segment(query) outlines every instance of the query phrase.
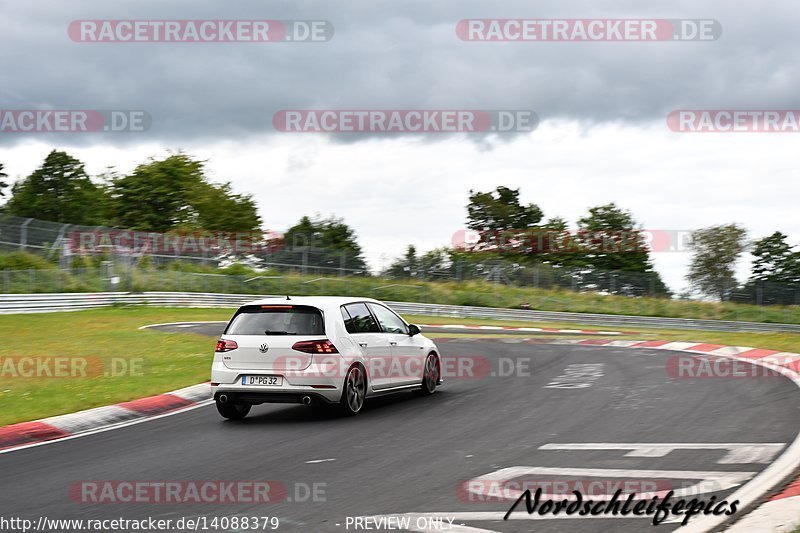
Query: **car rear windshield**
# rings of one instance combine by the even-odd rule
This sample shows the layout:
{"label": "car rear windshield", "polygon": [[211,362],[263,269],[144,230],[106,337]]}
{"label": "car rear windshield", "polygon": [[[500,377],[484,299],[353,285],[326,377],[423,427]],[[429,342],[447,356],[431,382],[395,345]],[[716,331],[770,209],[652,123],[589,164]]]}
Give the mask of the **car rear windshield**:
{"label": "car rear windshield", "polygon": [[286,305],[266,305],[262,306],[248,306],[241,308],[226,329],[225,333],[233,335],[324,335],[324,325],[322,313],[319,309],[308,306]]}

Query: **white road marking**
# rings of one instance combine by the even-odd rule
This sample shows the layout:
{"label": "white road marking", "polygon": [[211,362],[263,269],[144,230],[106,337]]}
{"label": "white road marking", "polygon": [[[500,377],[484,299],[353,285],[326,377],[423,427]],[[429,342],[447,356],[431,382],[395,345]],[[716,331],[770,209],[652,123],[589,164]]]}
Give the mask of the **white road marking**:
{"label": "white road marking", "polygon": [[573,364],[567,365],[562,374],[543,387],[543,388],[564,389],[574,389],[587,388],[604,375],[603,370],[604,366],[602,362],[594,364]]}
{"label": "white road marking", "polygon": [[306,461],[305,463],[308,464],[315,464],[327,462],[331,462],[337,460],[334,458],[330,458],[326,459],[322,459]]}
{"label": "white road marking", "polygon": [[183,324],[189,325],[200,324],[216,324],[214,323],[227,324],[229,321],[194,321],[190,323],[184,322],[179,322],[165,323],[153,324],[142,326],[137,329],[141,330],[151,328],[166,326],[177,326]]}
{"label": "white road marking", "polygon": [[740,464],[759,463],[766,464],[770,463],[776,454],[785,447],[785,443],[551,443],[538,447],[542,450],[629,450],[625,457],[663,457],[675,450],[727,450],[727,454],[717,461],[718,464]]}

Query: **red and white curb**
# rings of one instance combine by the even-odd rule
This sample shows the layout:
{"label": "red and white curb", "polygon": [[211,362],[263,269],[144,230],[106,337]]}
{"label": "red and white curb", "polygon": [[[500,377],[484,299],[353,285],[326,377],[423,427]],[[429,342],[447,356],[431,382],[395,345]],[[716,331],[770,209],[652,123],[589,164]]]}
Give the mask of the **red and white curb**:
{"label": "red and white curb", "polygon": [[639,334],[639,333],[607,331],[580,329],[570,329],[548,328],[499,326],[483,325],[442,324],[420,324],[419,327],[426,328],[457,329],[492,331],[503,331],[536,332],[570,334],[597,335],[613,336],[631,334]]}
{"label": "red and white curb", "polygon": [[57,440],[62,440],[125,426],[207,404],[211,399],[210,384],[204,383],[161,394],[114,405],[105,406],[58,416],[0,427],[0,453],[26,448]]}
{"label": "red and white curb", "polygon": [[800,475],[798,478],[780,493],[772,497],[766,502],[728,529],[728,533],[771,532],[792,532],[800,523]]}
{"label": "red and white curb", "polygon": [[[775,494],[782,481],[800,466],[800,433],[778,459],[750,481],[727,498],[731,500],[740,499],[742,509],[755,505],[759,506],[725,530],[730,533],[751,533],[755,532],[774,533],[791,533],[800,523],[800,475],[791,483]],[[800,354],[748,347],[725,346],[716,344],[687,342],[619,340],[607,339],[555,339],[550,343],[561,344],[659,349],[710,355],[755,364],[782,374],[800,387]],[[720,525],[726,517],[707,516],[680,528],[681,533],[708,531]]]}

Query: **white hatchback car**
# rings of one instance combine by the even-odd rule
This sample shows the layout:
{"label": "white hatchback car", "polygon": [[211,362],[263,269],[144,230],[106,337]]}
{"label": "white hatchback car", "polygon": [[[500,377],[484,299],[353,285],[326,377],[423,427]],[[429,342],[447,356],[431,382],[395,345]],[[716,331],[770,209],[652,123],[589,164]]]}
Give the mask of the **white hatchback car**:
{"label": "white hatchback car", "polygon": [[421,334],[419,327],[408,324],[386,305],[374,299],[334,297],[288,297],[258,300],[239,307],[217,344],[211,372],[212,391],[219,413],[227,419],[243,419],[253,405],[267,403],[338,404],[345,414],[357,415],[367,397],[408,390],[417,390],[426,395],[433,394],[437,386],[442,383],[439,351],[432,341]]}

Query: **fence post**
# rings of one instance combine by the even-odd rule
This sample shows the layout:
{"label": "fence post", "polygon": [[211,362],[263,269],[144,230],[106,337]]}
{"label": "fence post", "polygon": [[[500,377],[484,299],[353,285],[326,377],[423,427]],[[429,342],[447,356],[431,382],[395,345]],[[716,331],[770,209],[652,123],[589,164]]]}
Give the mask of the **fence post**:
{"label": "fence post", "polygon": [[3,270],[4,288],[4,292],[7,293],[10,291],[10,272],[8,268],[7,268]]}
{"label": "fence post", "polygon": [[27,227],[29,223],[34,219],[28,218],[21,224],[20,229],[20,242],[19,249],[24,252],[27,247]]}
{"label": "fence post", "polygon": [[35,269],[31,268],[28,269],[29,273],[29,293],[30,293],[34,292],[35,276]]}

